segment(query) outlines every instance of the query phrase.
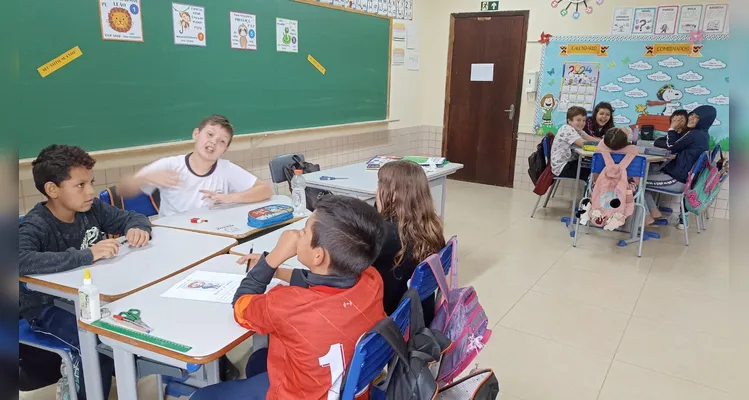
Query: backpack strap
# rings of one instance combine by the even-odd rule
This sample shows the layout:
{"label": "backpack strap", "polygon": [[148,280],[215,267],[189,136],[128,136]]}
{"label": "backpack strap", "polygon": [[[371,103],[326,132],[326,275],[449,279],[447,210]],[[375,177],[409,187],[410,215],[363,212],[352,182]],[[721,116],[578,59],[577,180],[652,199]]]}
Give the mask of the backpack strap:
{"label": "backpack strap", "polygon": [[116,185],[110,187],[106,189],[109,195],[110,199],[110,205],[111,205],[119,209],[124,209],[124,201],[123,197],[119,195]]}
{"label": "backpack strap", "polygon": [[160,207],[160,193],[159,189],[155,189],[151,195],[149,197],[153,206],[155,210],[158,214]]}
{"label": "backpack strap", "polygon": [[406,368],[410,369],[408,358],[408,349],[407,344],[400,330],[391,317],[385,317],[376,323],[374,327],[369,331],[378,334],[382,337],[395,352],[395,357],[403,361]]}
{"label": "backpack strap", "polygon": [[[439,297],[444,296],[448,293],[452,286],[448,284],[441,262],[437,254],[432,254],[434,255],[429,256],[425,261],[429,266],[438,284],[440,294],[436,300],[439,305]],[[454,264],[451,268],[451,271],[454,271],[456,266]],[[456,274],[456,282],[457,280],[457,272]]]}
{"label": "backpack strap", "polygon": [[448,245],[452,245],[451,265],[450,270],[450,287],[453,288],[459,287],[457,267],[458,267],[458,247],[457,236],[453,236],[448,242]]}

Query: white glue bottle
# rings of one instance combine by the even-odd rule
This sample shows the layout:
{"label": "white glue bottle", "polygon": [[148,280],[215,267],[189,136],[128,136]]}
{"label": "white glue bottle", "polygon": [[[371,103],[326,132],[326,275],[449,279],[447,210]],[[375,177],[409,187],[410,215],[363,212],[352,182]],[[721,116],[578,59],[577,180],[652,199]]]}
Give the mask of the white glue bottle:
{"label": "white glue bottle", "polygon": [[89,269],[84,269],[84,285],[79,290],[80,320],[85,323],[91,323],[100,319],[101,319],[101,307],[99,295],[99,289],[95,286],[92,283],[91,277]]}

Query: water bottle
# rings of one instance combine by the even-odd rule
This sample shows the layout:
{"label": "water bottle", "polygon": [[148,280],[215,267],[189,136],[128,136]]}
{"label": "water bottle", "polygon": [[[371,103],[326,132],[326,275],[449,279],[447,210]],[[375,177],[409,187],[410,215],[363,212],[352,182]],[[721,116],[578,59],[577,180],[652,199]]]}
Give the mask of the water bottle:
{"label": "water bottle", "polygon": [[306,183],[301,170],[294,170],[294,176],[291,181],[292,193],[292,202],[294,210],[294,217],[302,217],[307,215],[306,194]]}

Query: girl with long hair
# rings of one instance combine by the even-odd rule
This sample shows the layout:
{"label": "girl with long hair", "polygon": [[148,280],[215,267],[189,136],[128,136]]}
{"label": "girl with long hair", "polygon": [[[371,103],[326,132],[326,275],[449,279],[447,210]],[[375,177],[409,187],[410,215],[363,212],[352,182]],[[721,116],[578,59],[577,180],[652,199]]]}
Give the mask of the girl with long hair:
{"label": "girl with long hair", "polygon": [[614,127],[613,114],[614,110],[611,104],[607,102],[601,102],[596,105],[591,118],[588,118],[584,131],[588,134],[595,137],[602,138],[608,130]]}

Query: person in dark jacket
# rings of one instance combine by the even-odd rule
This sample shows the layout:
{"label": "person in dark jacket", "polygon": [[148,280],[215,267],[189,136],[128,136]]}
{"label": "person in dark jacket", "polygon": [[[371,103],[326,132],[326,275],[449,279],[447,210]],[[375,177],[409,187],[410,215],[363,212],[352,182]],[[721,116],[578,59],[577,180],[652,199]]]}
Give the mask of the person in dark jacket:
{"label": "person in dark jacket", "polygon": [[[697,108],[689,114],[687,125],[689,131],[681,136],[678,132],[675,119],[668,134],[667,147],[676,158],[668,163],[658,172],[649,174],[646,185],[649,187],[667,190],[676,193],[684,191],[689,172],[703,153],[709,150],[709,130],[716,118],[716,109],[708,105],[704,105]],[[646,219],[646,224],[651,224],[663,216],[662,215],[651,193],[645,192],[645,198],[650,214]]]}
{"label": "person in dark jacket", "polygon": [[[150,239],[151,226],[148,218],[137,213],[121,210],[94,198],[93,175],[92,169],[96,161],[80,148],[66,145],[53,145],[44,149],[32,163],[32,172],[36,188],[47,198],[26,214],[19,226],[19,275],[26,275],[58,273],[90,265],[99,260],[111,258],[117,255],[122,244],[117,239],[107,239],[109,234],[124,235],[129,246],[140,247],[147,244]],[[53,305],[54,297],[30,291],[22,285],[20,289],[20,313],[35,331],[55,336],[71,346],[74,364],[80,366],[79,344],[76,315]],[[109,393],[113,368],[113,359],[101,355],[101,371],[105,398]],[[86,398],[82,372],[79,376],[78,399]]]}

